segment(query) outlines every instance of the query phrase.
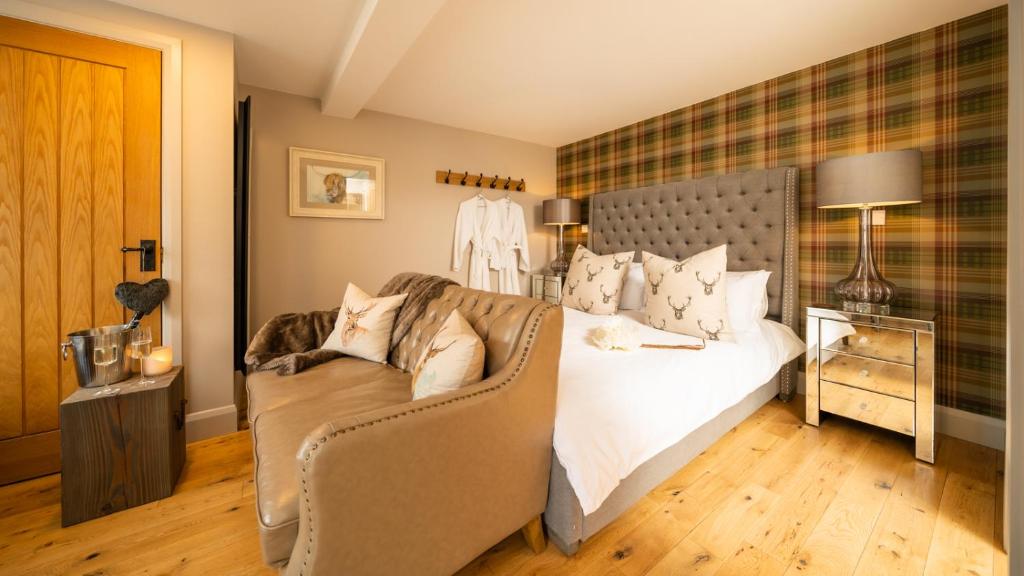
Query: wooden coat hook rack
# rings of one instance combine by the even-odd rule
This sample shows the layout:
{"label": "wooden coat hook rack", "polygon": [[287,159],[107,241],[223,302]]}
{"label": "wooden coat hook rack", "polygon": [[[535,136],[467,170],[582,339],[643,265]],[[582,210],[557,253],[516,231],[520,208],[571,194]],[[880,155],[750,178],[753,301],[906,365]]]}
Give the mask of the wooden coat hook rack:
{"label": "wooden coat hook rack", "polygon": [[499,189],[509,191],[526,192],[526,186],[525,179],[521,178],[517,180],[510,177],[502,177],[495,175],[492,177],[486,176],[482,173],[474,174],[468,172],[460,173],[454,173],[450,170],[438,170],[436,173],[436,182],[440,184],[445,184],[467,186],[471,186],[479,188],[486,187],[490,189]]}

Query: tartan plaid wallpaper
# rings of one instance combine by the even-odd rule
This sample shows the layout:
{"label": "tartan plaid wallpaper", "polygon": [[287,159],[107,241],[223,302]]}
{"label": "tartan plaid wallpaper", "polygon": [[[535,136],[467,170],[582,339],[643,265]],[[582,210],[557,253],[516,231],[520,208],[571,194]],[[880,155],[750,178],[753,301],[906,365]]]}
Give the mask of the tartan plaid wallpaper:
{"label": "tartan plaid wallpaper", "polygon": [[[1007,176],[1007,7],[1001,7],[786,75],[557,149],[558,196],[584,200],[596,193],[763,167],[796,166],[801,169],[800,304],[836,301],[831,287],[852,270],[857,244],[857,210],[817,210],[813,168],[825,159],[876,151],[919,148],[924,154],[924,203],[887,209],[887,225],[875,229],[877,248],[883,252],[881,270],[900,290],[897,305],[939,310],[937,341],[937,400],[940,404],[1000,418],[1005,418],[1005,313]],[[579,226],[567,228],[567,246],[586,241]]]}

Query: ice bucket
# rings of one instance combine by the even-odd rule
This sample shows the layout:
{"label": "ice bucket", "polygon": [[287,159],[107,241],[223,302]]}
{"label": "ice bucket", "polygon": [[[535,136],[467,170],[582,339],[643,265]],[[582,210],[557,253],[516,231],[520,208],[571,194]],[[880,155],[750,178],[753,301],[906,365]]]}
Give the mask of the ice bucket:
{"label": "ice bucket", "polygon": [[[69,350],[73,353],[78,382],[81,387],[97,387],[113,384],[127,379],[131,375],[130,360],[128,349],[131,331],[124,325],[111,325],[79,331],[68,334],[68,341],[60,344],[61,350],[64,360],[68,360]],[[104,366],[96,365],[94,361],[94,348],[96,337],[103,334],[116,334],[116,359],[114,363]]]}

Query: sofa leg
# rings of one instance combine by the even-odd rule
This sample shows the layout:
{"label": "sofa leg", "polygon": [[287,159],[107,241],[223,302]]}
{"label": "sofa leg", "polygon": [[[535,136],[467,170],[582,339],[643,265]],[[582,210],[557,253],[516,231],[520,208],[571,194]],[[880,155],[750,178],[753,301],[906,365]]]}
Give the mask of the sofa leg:
{"label": "sofa leg", "polygon": [[521,531],[528,545],[535,554],[539,554],[545,550],[546,544],[541,516],[539,515],[529,521],[526,525],[522,527]]}

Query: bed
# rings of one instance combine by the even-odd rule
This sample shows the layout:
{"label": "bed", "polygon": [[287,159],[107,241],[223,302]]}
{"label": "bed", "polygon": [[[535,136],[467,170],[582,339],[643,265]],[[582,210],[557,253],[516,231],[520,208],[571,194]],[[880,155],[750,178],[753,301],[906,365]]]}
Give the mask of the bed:
{"label": "bed", "polygon": [[[679,260],[724,243],[728,244],[728,270],[769,270],[768,312],[755,333],[737,339],[737,343],[711,342],[700,353],[645,349],[623,354],[598,351],[588,340],[588,332],[608,319],[566,309],[549,497],[544,517],[550,537],[565,554],[574,554],[580,545],[772,398],[791,400],[796,388],[796,362],[780,343],[795,337],[798,319],[798,169],[784,166],[597,194],[590,198],[588,248],[601,255],[631,250],[644,251]],[[658,331],[646,326],[639,311],[620,311],[621,321],[636,324],[644,343],[678,344],[699,342],[691,337]]]}

